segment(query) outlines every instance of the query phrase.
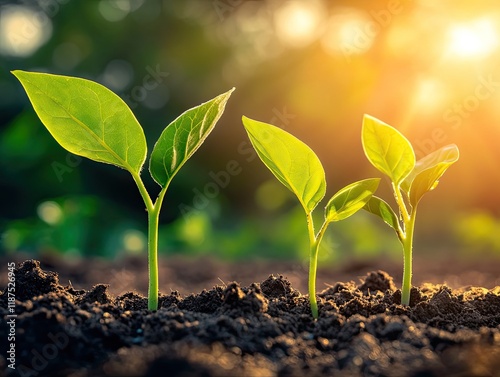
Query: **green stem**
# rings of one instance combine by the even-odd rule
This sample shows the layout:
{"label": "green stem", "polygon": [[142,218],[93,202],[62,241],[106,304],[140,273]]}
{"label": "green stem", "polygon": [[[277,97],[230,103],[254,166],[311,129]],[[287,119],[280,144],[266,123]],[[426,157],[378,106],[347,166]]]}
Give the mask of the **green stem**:
{"label": "green stem", "polygon": [[329,223],[325,221],[317,235],[315,236],[314,232],[314,228],[312,216],[312,212],[307,214],[307,218],[310,243],[309,279],[308,286],[311,310],[314,319],[318,319],[318,308],[316,296],[316,286],[317,264],[319,248],[322,239],[324,235]]}
{"label": "green stem", "polygon": [[157,310],[158,306],[158,239],[159,215],[165,194],[169,184],[169,181],[160,192],[154,205],[143,182],[138,174],[134,172],[131,172],[133,178],[137,185],[146,206],[146,209],[148,213],[148,272],[149,276],[148,297],[148,310]]}
{"label": "green stem", "polygon": [[148,299],[148,310],[157,310],[158,306],[158,297],[159,293],[158,288],[158,240],[159,214],[161,209],[164,196],[168,186],[168,182],[167,185],[162,189],[155,202],[152,210],[148,212],[148,264],[149,276]]}
{"label": "green stem", "polygon": [[308,231],[310,243],[309,270],[309,278],[308,285],[310,305],[312,314],[314,319],[318,319],[318,309],[316,297],[315,293],[316,291],[316,276],[317,266],[318,248],[319,244],[316,239],[314,232],[314,226],[313,222],[312,213],[310,212],[306,214],[307,218]]}
{"label": "green stem", "polygon": [[406,205],[401,193],[401,190],[398,184],[397,186],[393,183],[392,182],[393,189],[395,196],[396,201],[400,210],[400,212],[402,216],[405,223],[410,220],[410,216],[406,207]]}
{"label": "green stem", "polygon": [[308,284],[311,311],[314,319],[318,319],[318,308],[316,296],[316,281],[317,263],[319,244],[315,240],[311,245],[310,253],[309,274],[309,280]]}
{"label": "green stem", "polygon": [[159,214],[159,207],[155,206],[153,210],[148,212],[148,271],[149,275],[148,298],[148,310],[157,310],[158,306],[158,236]]}
{"label": "green stem", "polygon": [[404,265],[403,269],[403,273],[402,294],[401,301],[402,305],[409,305],[410,303],[411,284],[412,272],[412,254],[413,238],[416,215],[416,207],[415,205],[408,220],[404,222],[405,228],[405,236],[403,240]]}
{"label": "green stem", "polygon": [[138,174],[134,172],[130,171],[131,174],[137,186],[145,204],[148,213],[152,211],[154,206],[152,201],[142,180]]}

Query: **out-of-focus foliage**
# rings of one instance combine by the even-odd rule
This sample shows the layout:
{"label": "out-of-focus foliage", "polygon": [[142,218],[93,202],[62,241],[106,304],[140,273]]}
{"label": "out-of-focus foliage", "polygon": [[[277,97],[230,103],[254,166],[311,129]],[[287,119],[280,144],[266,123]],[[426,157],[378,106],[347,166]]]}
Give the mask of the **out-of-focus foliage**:
{"label": "out-of-focus foliage", "polygon": [[[60,148],[37,120],[20,85],[8,71],[16,69],[41,71],[90,78],[116,91],[133,110],[150,141],[157,139],[163,128],[181,112],[234,86],[238,87],[222,122],[173,183],[162,216],[165,251],[214,252],[233,257],[241,252],[278,257],[300,254],[304,218],[286,215],[293,200],[269,182],[270,173],[257,162],[240,122],[242,114],[282,127],[312,147],[326,167],[328,197],[333,194],[332,188],[374,175],[375,170],[364,160],[359,135],[363,113],[368,113],[400,127],[416,149],[417,159],[447,144],[456,142],[461,152],[461,163],[447,174],[446,182],[421,205],[415,243],[430,245],[455,237],[452,231],[435,235],[433,227],[443,229],[435,218],[453,229],[454,211],[477,208],[500,217],[499,170],[500,111],[497,105],[500,94],[500,67],[497,60],[500,43],[500,18],[497,1],[470,2],[411,0],[341,1],[115,0],[76,1],[72,0],[0,1],[0,231],[3,235],[3,250],[39,250],[43,247],[64,251],[74,249],[86,254],[105,254],[124,251],[124,233],[137,250],[146,217],[136,187],[126,172],[76,158]],[[63,226],[46,224],[37,216],[37,207],[46,201],[60,203],[90,194],[99,209],[95,219],[82,207],[77,221],[85,229],[62,238],[41,235]],[[330,231],[340,255],[371,249],[363,240],[373,236],[374,250],[391,251],[389,229],[370,230],[375,223],[358,214]],[[198,225],[185,229],[180,225],[191,211],[202,212]],[[158,188],[151,179],[146,185],[153,194]],[[356,221],[367,221],[367,226],[358,230]],[[449,216],[436,216],[436,208]]]}
{"label": "out-of-focus foliage", "polygon": [[478,258],[486,254],[500,256],[500,219],[482,211],[473,211],[475,212],[461,214],[454,223],[453,229],[458,242],[461,246],[461,252],[473,258]]}

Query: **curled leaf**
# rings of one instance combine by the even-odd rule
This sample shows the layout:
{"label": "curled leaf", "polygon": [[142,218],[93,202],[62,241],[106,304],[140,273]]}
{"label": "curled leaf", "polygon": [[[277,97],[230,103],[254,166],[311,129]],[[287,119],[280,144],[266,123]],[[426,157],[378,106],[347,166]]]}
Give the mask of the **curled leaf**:
{"label": "curled leaf", "polygon": [[409,195],[410,204],[414,207],[416,206],[425,193],[433,190],[438,184],[440,178],[449,167],[459,159],[459,151],[457,146],[453,144],[451,145],[447,145],[417,161],[415,168],[409,176],[402,182],[402,187]]}
{"label": "curled leaf", "polygon": [[388,225],[395,230],[399,237],[400,230],[400,226],[396,215],[389,204],[382,199],[373,195],[363,208],[367,211],[379,217]]}

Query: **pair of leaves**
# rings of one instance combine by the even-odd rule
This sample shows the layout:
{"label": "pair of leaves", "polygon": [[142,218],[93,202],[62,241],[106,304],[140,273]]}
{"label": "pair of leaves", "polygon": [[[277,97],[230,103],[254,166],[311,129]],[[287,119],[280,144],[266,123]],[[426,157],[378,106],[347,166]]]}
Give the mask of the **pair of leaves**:
{"label": "pair of leaves", "polygon": [[[388,176],[396,187],[400,188],[406,195],[412,207],[416,207],[423,196],[437,186],[440,178],[444,173],[459,157],[458,147],[454,144],[445,146],[417,161],[413,148],[409,141],[396,129],[369,115],[365,115],[363,120],[362,135],[362,142],[365,155],[375,168]],[[400,227],[396,216],[389,205],[380,198],[372,197],[365,207],[366,210],[380,217],[389,225],[397,231]]]}
{"label": "pair of leaves", "polygon": [[[243,117],[242,120],[251,142],[260,158],[281,183],[294,193],[303,207],[306,213],[311,213],[325,195],[326,189],[325,172],[317,155],[304,143],[284,130],[269,124]],[[350,216],[362,208],[368,201],[378,186],[380,180],[376,178],[356,182],[347,186],[335,194],[328,203],[325,209],[325,222],[339,221]]]}
{"label": "pair of leaves", "polygon": [[[105,87],[97,83],[79,78],[48,74],[19,71],[13,72],[25,89],[32,104],[41,121],[60,145],[70,152],[100,162],[116,165],[138,176],[143,166],[147,153],[146,139],[142,128],[130,109],[122,99]],[[154,147],[150,161],[150,172],[157,183],[163,188],[167,187],[172,178],[199,147],[211,131],[222,114],[233,89],[201,105],[186,111],[171,123],[162,133]]]}

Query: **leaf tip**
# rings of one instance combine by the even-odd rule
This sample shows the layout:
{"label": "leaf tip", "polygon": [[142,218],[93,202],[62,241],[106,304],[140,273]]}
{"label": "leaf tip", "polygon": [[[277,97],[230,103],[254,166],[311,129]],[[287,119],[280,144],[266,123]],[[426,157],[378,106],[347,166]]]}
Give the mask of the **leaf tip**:
{"label": "leaf tip", "polygon": [[21,74],[25,71],[17,70],[13,70],[9,72],[15,76],[15,77],[19,79],[19,74]]}
{"label": "leaf tip", "polygon": [[248,130],[249,125],[250,127],[250,122],[254,121],[253,120],[243,115],[242,118],[242,122],[245,128],[246,129]]}
{"label": "leaf tip", "polygon": [[453,149],[456,153],[456,157],[455,161],[457,161],[459,159],[460,155],[459,149],[457,145],[455,144],[451,144],[449,145],[450,149]]}
{"label": "leaf tip", "polygon": [[227,96],[228,97],[234,92],[236,88],[234,87],[232,87],[232,88],[224,93],[223,92],[223,96]]}

